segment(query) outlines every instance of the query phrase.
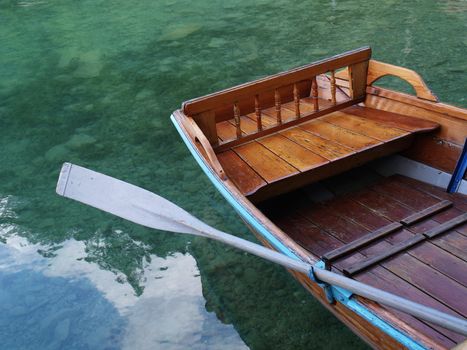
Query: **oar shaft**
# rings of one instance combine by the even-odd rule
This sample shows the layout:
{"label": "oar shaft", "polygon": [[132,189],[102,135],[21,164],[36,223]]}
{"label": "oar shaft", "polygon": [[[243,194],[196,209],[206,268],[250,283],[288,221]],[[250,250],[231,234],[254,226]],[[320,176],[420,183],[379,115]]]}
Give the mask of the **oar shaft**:
{"label": "oar shaft", "polygon": [[315,277],[321,281],[331,285],[341,287],[353,293],[398,310],[467,336],[467,321],[458,318],[398,296],[373,287],[327,270],[315,267],[305,262],[294,259],[272,250],[232,235],[216,230],[215,235],[210,231],[209,237],[224,243],[281,265],[285,267],[308,275],[313,267]]}
{"label": "oar shaft", "polygon": [[246,240],[233,235],[228,234],[224,232],[216,230],[216,232],[209,232],[206,237],[211,238],[252,254],[263,258],[267,260],[278,264],[290,269],[307,274],[311,271],[312,265],[302,261],[291,258],[283,254]]}
{"label": "oar shaft", "polygon": [[320,280],[333,285],[341,287],[353,293],[393,308],[432,323],[461,334],[467,337],[467,320],[455,317],[445,313],[398,296],[373,287],[368,285],[329,271],[322,269],[314,268],[314,275]]}

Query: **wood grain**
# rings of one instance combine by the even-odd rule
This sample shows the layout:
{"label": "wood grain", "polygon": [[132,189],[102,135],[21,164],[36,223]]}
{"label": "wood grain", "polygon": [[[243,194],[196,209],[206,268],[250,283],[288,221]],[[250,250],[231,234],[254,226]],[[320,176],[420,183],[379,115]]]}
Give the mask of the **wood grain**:
{"label": "wood grain", "polygon": [[[312,113],[316,111],[313,98],[308,97],[304,97],[300,102],[301,111],[307,113]],[[333,106],[333,104],[326,99],[317,97],[317,101],[318,99],[318,104],[320,107],[320,109],[325,109]],[[294,108],[292,103],[288,102],[283,105],[284,108],[291,110]]]}
{"label": "wood grain", "polygon": [[224,142],[231,140],[235,140],[236,138],[236,134],[237,130],[235,125],[234,125],[228,121],[224,121],[216,124],[217,134],[219,139]]}
{"label": "wood grain", "polygon": [[366,118],[362,118],[355,115],[339,111],[331,114],[326,117],[326,122],[351,130],[360,134],[369,136],[382,141],[386,141],[409,134],[407,133],[409,132],[398,128],[391,127],[386,124],[382,123]]}
{"label": "wood grain", "polygon": [[432,135],[458,145],[463,145],[467,131],[467,124],[464,119],[454,117],[420,107],[414,104],[410,105],[394,100],[383,98],[369,94],[368,93],[365,102],[365,106],[371,108],[394,113],[433,122],[439,124],[440,128]]}
{"label": "wood grain", "polygon": [[218,137],[216,129],[215,116],[214,111],[207,111],[194,116],[192,117],[196,122],[207,138],[211,144],[216,145],[218,144]]}
{"label": "wood grain", "polygon": [[335,160],[349,155],[355,152],[350,148],[322,138],[299,128],[284,130],[280,134],[310,150],[316,154],[329,160]]}
{"label": "wood grain", "polygon": [[[459,301],[451,300],[450,294],[435,281],[438,278],[449,286],[456,289],[453,293],[457,298],[460,294],[465,293],[464,288],[451,279],[431,268],[417,259],[405,253],[387,261],[381,263],[383,266],[410,283],[417,288],[412,287],[412,291],[408,290],[411,295],[412,300],[414,293],[419,294],[416,289],[428,294],[435,299],[438,303],[442,303],[451,308],[451,310],[463,315],[464,311],[464,306],[459,305]],[[379,218],[376,214],[348,202],[339,206],[339,213],[344,215],[348,219],[356,222],[371,229],[387,224],[389,221],[381,217]],[[379,252],[383,252],[387,250],[384,246],[380,244]],[[458,340],[460,336],[449,335]],[[405,239],[410,236],[403,236],[398,239]],[[404,285],[399,283],[397,289]],[[379,247],[376,244],[373,249]],[[337,208],[334,204],[333,209]],[[373,268],[368,271],[374,271]],[[359,215],[354,214],[359,213]]]}
{"label": "wood grain", "polygon": [[348,70],[350,86],[349,85],[350,91],[350,95],[352,99],[360,98],[366,95],[367,76],[368,68],[368,61],[363,61],[358,63],[349,65]]}
{"label": "wood grain", "polygon": [[295,114],[293,111],[288,109],[282,108],[281,104],[279,102],[278,107],[279,105],[280,117],[280,121],[279,123],[278,115],[278,111],[277,106],[269,108],[263,110],[262,113],[269,116],[274,117],[275,123],[275,125],[279,125],[283,122],[285,123],[293,120],[296,119]]}
{"label": "wood grain", "polygon": [[[417,97],[423,99],[434,102],[438,102],[438,98],[431,91],[418,73],[412,70],[406,68],[393,65],[374,60],[370,60],[366,77],[366,85],[370,86],[379,79],[385,76],[395,76],[405,81],[412,86],[415,91]],[[345,80],[349,80],[349,73],[344,70],[335,75],[339,78]]]}
{"label": "wood grain", "polygon": [[382,143],[382,142],[374,138],[366,136],[344,128],[326,122],[328,116],[325,116],[301,125],[300,128],[316,135],[331,142],[338,143],[354,150],[362,150],[369,147],[375,146]]}
{"label": "wood grain", "polygon": [[[356,103],[362,102],[359,100],[352,100],[345,102],[339,103],[334,106],[316,112],[308,113],[303,113],[302,117],[299,119],[294,118],[286,123],[285,122],[280,125],[275,125],[261,131],[253,135],[248,135],[244,136],[239,140],[234,140],[225,142],[215,147],[216,152],[221,152],[229,149],[236,146],[253,140],[257,138],[262,137],[299,124],[301,123],[318,117],[332,112],[338,110],[348,107]],[[294,114],[291,110],[292,117]]]}
{"label": "wood grain", "polygon": [[[454,170],[463,148],[460,146],[432,136],[430,135],[419,135],[414,141],[413,145],[403,153],[404,156],[444,171],[452,174]],[[463,178],[467,180],[467,173]]]}
{"label": "wood grain", "polygon": [[[255,113],[255,102],[257,96],[257,98],[261,109],[266,109],[275,106],[274,93],[274,89],[262,92],[258,91],[255,95],[249,96],[242,100],[238,100],[239,107],[243,114]],[[216,122],[220,122],[224,120],[232,119],[233,117],[232,105],[228,104],[214,109],[215,113]],[[281,98],[282,103],[285,103],[293,101],[293,85],[286,85],[278,88]],[[300,98],[308,97],[311,85],[311,76],[310,78],[296,83],[299,90]]]}
{"label": "wood grain", "polygon": [[253,193],[259,188],[267,184],[256,172],[233,151],[228,151],[218,154],[218,159],[227,175],[233,181],[240,191],[246,195]]}
{"label": "wood grain", "polygon": [[253,170],[269,183],[300,173],[299,171],[274,153],[269,150],[258,142],[252,142],[240,146],[233,149]]}
{"label": "wood grain", "polygon": [[[247,116],[241,116],[240,119],[240,126],[243,134],[245,135],[249,135],[257,132],[257,123],[251,119],[256,117],[257,116],[249,114],[251,115]],[[234,121],[230,120],[228,122],[234,126],[233,122]],[[226,122],[221,122],[224,123]]]}
{"label": "wood grain", "polygon": [[[255,202],[290,191],[303,186],[329,177],[343,172],[375,159],[389,155],[407,148],[412,143],[412,135],[403,138],[399,138],[383,144],[377,147],[367,149],[357,152],[350,150],[348,155],[337,156],[332,154],[327,156],[336,158],[340,161],[333,161],[316,168],[310,171],[300,173],[291,178],[282,179],[268,185],[260,189],[256,193],[248,198]],[[321,146],[316,148],[316,143],[312,143],[311,147],[307,147],[307,142],[310,141],[310,136],[303,137],[303,146],[320,155],[327,158],[326,152],[329,152],[330,142],[324,142]],[[282,134],[288,137],[286,133],[292,132],[296,133],[295,130],[285,130]],[[300,143],[300,137],[295,139],[291,138],[294,142]],[[317,136],[308,133],[312,138]]]}
{"label": "wood grain", "polygon": [[401,102],[408,105],[411,105],[422,108],[426,110],[436,112],[440,114],[459,119],[467,120],[467,111],[466,109],[446,104],[439,102],[434,102],[417,98],[417,97],[411,95],[382,88],[378,87],[367,87],[367,95],[373,95],[373,97],[378,97],[395,101]]}
{"label": "wood grain", "polygon": [[[308,208],[300,215],[293,211],[280,211],[275,213],[274,221],[294,238],[316,255],[322,254],[328,249],[342,245],[337,239],[326,233],[327,226],[317,226],[313,224],[314,218],[318,218],[322,223],[322,218],[328,216],[327,222],[335,222],[335,217],[329,209],[324,212],[318,213],[313,217],[310,216],[314,210]],[[400,278],[396,278],[392,282],[395,288],[400,288],[405,285],[406,296],[414,300],[418,300],[422,299],[425,304],[431,305],[439,309],[448,310],[452,315],[452,310],[435,301]],[[400,314],[401,319],[409,321],[412,325],[434,337],[439,337],[439,334],[435,336],[436,332],[425,324],[408,315]],[[386,288],[386,283],[382,281],[379,275],[387,276],[393,274],[384,269],[378,268],[378,274],[370,273],[372,277],[372,282],[371,284],[379,288]],[[385,249],[388,245],[386,242],[386,246],[382,246],[380,251]],[[457,337],[454,333],[452,336]],[[424,297],[420,298],[421,294]],[[401,294],[399,290],[398,294]]]}
{"label": "wood grain", "polygon": [[[467,282],[467,275],[465,274],[466,262],[451,254],[449,250],[441,249],[432,239],[409,250],[409,254],[415,257],[421,261],[455,280],[465,286]],[[364,193],[357,195],[354,199],[374,212],[390,220],[399,221],[401,217],[407,213],[415,215],[416,211],[403,206],[393,199],[378,192],[370,191],[365,191]],[[389,243],[398,244],[411,237],[408,233],[403,235],[395,235],[388,238]],[[415,226],[411,226],[409,230],[420,234],[424,232]],[[377,185],[372,188],[377,190],[382,185]],[[432,221],[431,216],[424,219]]]}
{"label": "wood grain", "polygon": [[378,122],[384,125],[416,133],[420,133],[433,131],[439,128],[439,124],[438,123],[411,116],[409,117],[403,114],[389,112],[367,107],[353,106],[342,111],[346,113],[355,115]]}
{"label": "wood grain", "polygon": [[258,140],[259,144],[260,143],[271,151],[296,168],[303,172],[317,167],[322,165],[328,163],[328,160],[312,152],[300,145],[279,134],[275,134]]}
{"label": "wood grain", "polygon": [[367,85],[371,85],[378,80],[383,77],[388,75],[395,76],[407,82],[412,86],[416,93],[416,96],[430,101],[437,102],[438,99],[432,92],[428,87],[419,74],[412,70],[405,68],[389,64],[374,60],[370,60],[369,63],[367,79]]}

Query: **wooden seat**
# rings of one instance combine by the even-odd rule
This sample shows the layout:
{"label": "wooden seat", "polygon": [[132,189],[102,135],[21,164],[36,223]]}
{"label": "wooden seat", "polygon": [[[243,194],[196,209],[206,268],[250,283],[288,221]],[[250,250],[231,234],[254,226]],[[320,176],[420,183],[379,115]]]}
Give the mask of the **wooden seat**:
{"label": "wooden seat", "polygon": [[[278,194],[344,171],[380,157],[398,152],[409,147],[415,134],[432,131],[438,128],[438,124],[428,121],[388,112],[359,106],[354,106],[331,113],[234,147],[220,153],[217,156],[227,175],[245,195],[257,200],[267,198],[271,193]],[[228,120],[217,124],[218,137],[224,139],[235,138],[236,128],[233,120]],[[256,130],[255,115],[241,116],[242,133],[247,134]],[[262,120],[265,126],[275,125],[275,111],[263,110]],[[282,118],[294,118],[291,105],[283,105]],[[301,100],[303,108],[311,108],[312,101]]]}

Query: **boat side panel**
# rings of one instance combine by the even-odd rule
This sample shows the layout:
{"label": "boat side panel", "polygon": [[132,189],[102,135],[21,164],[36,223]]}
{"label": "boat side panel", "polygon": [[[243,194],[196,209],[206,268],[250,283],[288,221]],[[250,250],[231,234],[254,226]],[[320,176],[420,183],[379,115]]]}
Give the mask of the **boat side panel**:
{"label": "boat side panel", "polygon": [[452,173],[455,167],[457,160],[460,156],[467,132],[467,111],[460,108],[435,103],[418,99],[412,96],[382,89],[376,89],[372,88],[367,95],[365,102],[365,106],[432,121],[441,124],[439,131],[429,135],[419,135],[411,148],[404,152],[404,155],[412,159],[429,165],[448,172]]}

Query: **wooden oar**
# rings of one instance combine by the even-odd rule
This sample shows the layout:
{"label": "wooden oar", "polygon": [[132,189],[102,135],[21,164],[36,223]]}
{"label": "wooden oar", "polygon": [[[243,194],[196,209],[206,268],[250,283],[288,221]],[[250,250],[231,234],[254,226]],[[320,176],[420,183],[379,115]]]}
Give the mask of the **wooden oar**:
{"label": "wooden oar", "polygon": [[291,258],[272,250],[218,230],[199,220],[181,208],[162,197],[141,188],[116,179],[70,163],[65,163],[62,167],[56,190],[59,195],[70,198],[147,227],[167,231],[184,233],[206,237],[217,240],[296,271],[308,274],[312,271],[316,278],[331,285],[341,287],[353,293],[393,308],[467,336],[467,321],[422,305],[329,271],[315,267],[305,262]]}

